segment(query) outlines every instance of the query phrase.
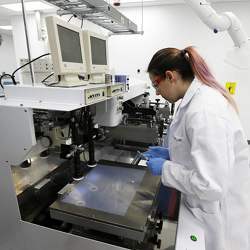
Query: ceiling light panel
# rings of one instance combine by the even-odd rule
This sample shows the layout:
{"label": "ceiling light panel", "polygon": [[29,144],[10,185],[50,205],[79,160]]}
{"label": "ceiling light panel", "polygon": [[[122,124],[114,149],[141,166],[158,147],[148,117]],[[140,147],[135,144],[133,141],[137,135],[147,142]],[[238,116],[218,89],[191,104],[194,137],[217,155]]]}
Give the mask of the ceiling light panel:
{"label": "ceiling light panel", "polygon": [[[31,2],[25,2],[25,8],[27,11],[31,11],[46,10],[53,9],[55,8],[51,5],[38,1],[35,1]],[[21,12],[22,11],[22,7],[21,3],[17,3],[13,4],[5,4],[0,6],[17,12]]]}
{"label": "ceiling light panel", "polygon": [[12,30],[12,26],[8,25],[3,25],[5,26],[0,26],[0,29],[5,30]]}

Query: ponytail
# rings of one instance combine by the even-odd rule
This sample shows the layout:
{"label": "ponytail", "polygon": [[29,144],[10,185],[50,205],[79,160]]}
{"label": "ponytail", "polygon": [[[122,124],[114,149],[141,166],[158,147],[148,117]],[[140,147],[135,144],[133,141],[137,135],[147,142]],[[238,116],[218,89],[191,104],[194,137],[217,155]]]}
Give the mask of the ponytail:
{"label": "ponytail", "polygon": [[181,75],[182,79],[187,81],[192,82],[195,77],[199,80],[204,84],[210,87],[215,89],[221,93],[233,107],[238,114],[238,109],[236,104],[234,100],[227,90],[219,84],[211,72],[211,71],[205,61],[192,46],[191,46],[184,49],[185,50],[181,50],[174,48],[166,48],[162,49],[155,53],[149,64],[147,71],[152,74],[157,76],[158,75],[165,78],[165,72],[168,70],[175,70]]}
{"label": "ponytail", "polygon": [[219,83],[212,74],[210,69],[205,61],[192,46],[190,46],[181,51],[183,55],[184,55],[185,59],[189,61],[192,70],[195,76],[204,84],[210,87],[215,89],[221,93],[233,107],[238,114],[238,108],[235,101],[227,90],[219,84]]}

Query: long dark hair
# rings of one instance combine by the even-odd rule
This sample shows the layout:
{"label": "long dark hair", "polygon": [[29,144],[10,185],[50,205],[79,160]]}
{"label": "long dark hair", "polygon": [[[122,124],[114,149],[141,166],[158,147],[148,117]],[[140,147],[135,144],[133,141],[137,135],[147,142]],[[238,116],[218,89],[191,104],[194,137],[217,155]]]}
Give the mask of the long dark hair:
{"label": "long dark hair", "polygon": [[238,109],[236,104],[234,100],[227,90],[221,86],[212,73],[206,62],[192,46],[188,46],[184,50],[180,50],[175,48],[166,48],[162,49],[155,53],[149,64],[147,71],[152,74],[156,76],[160,76],[165,78],[165,72],[168,70],[174,70],[178,72],[181,76],[183,80],[192,81],[195,77],[199,80],[204,84],[215,89],[221,93],[228,101],[233,107],[238,114]]}

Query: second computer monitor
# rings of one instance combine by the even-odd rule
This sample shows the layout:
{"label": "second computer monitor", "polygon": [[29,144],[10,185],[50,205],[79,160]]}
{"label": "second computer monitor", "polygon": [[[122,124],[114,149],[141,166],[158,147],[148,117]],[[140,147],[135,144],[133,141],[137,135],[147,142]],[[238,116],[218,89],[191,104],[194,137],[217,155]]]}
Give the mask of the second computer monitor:
{"label": "second computer monitor", "polygon": [[97,83],[104,83],[105,81],[105,74],[109,73],[108,52],[108,38],[109,37],[89,31],[84,31],[83,34],[83,38],[86,55],[87,69],[90,76],[90,82]]}

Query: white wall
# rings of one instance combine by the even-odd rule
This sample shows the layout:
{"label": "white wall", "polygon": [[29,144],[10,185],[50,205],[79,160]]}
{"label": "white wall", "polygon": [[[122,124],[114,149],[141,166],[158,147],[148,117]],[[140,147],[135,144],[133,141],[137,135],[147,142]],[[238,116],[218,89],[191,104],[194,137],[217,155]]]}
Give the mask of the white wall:
{"label": "white wall", "polygon": [[0,74],[3,72],[7,73],[11,73],[15,70],[16,66],[16,61],[15,57],[14,48],[13,39],[11,35],[3,34],[1,34],[3,39],[2,45],[0,47]]}
{"label": "white wall", "polygon": [[[144,79],[149,81],[146,71],[149,62],[155,52],[160,49],[166,47],[176,47],[182,49],[190,45],[195,45],[207,61],[218,79],[224,86],[226,81],[234,81],[238,82],[235,98],[239,106],[241,119],[247,134],[247,138],[250,139],[250,114],[249,110],[250,100],[249,96],[250,92],[250,69],[247,71],[240,71],[224,63],[224,59],[228,50],[233,47],[233,43],[227,32],[215,34],[204,24],[201,21],[190,7],[184,4],[178,5],[169,5],[163,6],[145,7],[144,12],[144,35],[113,36],[110,40],[110,52],[109,50],[111,68],[115,69],[117,73],[124,73]],[[219,13],[230,11],[239,17],[247,33],[250,38],[250,20],[249,16],[250,2],[240,2],[238,3],[213,4],[213,8]],[[120,10],[128,17],[140,26],[141,22],[141,8],[121,8]],[[141,69],[142,73],[137,75],[137,69]]]}
{"label": "white wall", "polygon": [[[42,54],[49,52],[49,47],[47,39],[44,41],[38,40],[38,35],[36,23],[35,14],[31,14],[27,15],[27,26],[30,43],[31,57],[34,58],[41,55]],[[13,27],[13,32],[15,49],[17,61],[18,63],[20,58],[27,58],[27,52],[25,36],[23,21],[23,20],[22,16],[13,16],[11,20],[11,23]],[[89,29],[97,32],[101,32],[104,33],[104,30],[94,24],[87,22],[89,21],[84,21],[83,28]],[[75,18],[72,18],[70,22],[76,25],[80,26],[80,20]],[[42,28],[46,29],[44,18],[49,14],[41,16]],[[70,16],[64,16],[63,19],[68,20]],[[50,14],[48,15],[52,15],[54,14]]]}
{"label": "white wall", "polygon": [[[221,63],[228,49],[232,47],[233,43],[227,32],[215,34],[204,24],[200,20],[190,7],[184,4],[172,5],[144,7],[144,35],[132,35],[112,36],[110,39],[110,59],[111,67],[115,67],[119,71],[131,74],[136,74],[136,69],[140,68],[145,71],[150,60],[154,53],[158,50],[165,47],[172,47],[183,48],[190,45],[196,45],[204,57],[205,56],[212,66]],[[215,4],[213,6],[218,13],[226,11],[233,11],[240,19],[250,37],[250,19],[249,17],[250,3],[246,2],[237,3]],[[133,21],[138,24],[139,29],[141,24],[141,8],[122,8],[119,10]],[[213,68],[216,71],[217,66]]]}
{"label": "white wall", "polygon": [[[23,20],[22,16],[13,16],[11,19],[11,24],[13,28],[13,35],[15,50],[17,62],[19,65],[19,59],[28,57],[27,51],[25,34]],[[36,26],[35,17],[34,15],[27,15],[27,24],[29,37],[30,45],[31,57],[34,58],[40,55],[48,52],[48,49],[45,42],[43,41],[39,41],[38,39],[38,35]]]}
{"label": "white wall", "polygon": [[[148,77],[146,72],[147,66],[153,54],[158,50],[164,47],[174,47],[183,48],[190,45],[195,45],[206,59],[217,77],[224,85],[226,81],[236,81],[238,84],[235,97],[238,102],[240,109],[240,116],[247,133],[248,139],[250,139],[250,112],[248,112],[249,101],[248,100],[248,93],[250,93],[250,69],[246,72],[240,71],[224,63],[224,58],[228,49],[232,48],[233,43],[227,32],[215,34],[206,26],[188,6],[184,4],[179,5],[173,5],[145,7],[144,12],[144,35],[128,35],[112,36],[109,41],[109,51],[110,67],[112,71],[118,74],[128,74],[148,81]],[[213,6],[218,13],[226,11],[232,11],[239,17],[250,37],[250,20],[249,18],[250,2],[236,2],[234,3],[214,4]],[[14,27],[14,42],[17,60],[27,56],[25,41],[24,30],[21,16],[12,18],[12,24]],[[28,26],[31,44],[31,53],[33,58],[48,51],[47,42],[38,41],[34,15],[28,16]],[[127,8],[119,10],[140,26],[141,22],[141,8]],[[104,30],[85,20],[84,28],[104,33]],[[80,22],[72,18],[72,22],[78,25]],[[137,75],[137,69],[141,69],[141,73]]]}

